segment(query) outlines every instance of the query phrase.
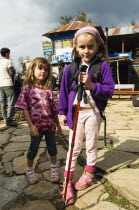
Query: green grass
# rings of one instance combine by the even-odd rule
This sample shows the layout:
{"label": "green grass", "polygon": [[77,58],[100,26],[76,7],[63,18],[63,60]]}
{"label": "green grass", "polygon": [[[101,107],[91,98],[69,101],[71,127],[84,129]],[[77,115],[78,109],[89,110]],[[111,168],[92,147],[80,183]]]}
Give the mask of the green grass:
{"label": "green grass", "polygon": [[138,169],[139,167],[139,163],[135,164],[133,164],[127,167],[133,169]]}

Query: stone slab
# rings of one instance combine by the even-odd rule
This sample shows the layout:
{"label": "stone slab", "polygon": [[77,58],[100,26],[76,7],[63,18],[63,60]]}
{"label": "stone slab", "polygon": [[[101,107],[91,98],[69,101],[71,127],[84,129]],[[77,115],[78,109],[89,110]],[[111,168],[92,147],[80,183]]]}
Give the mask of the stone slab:
{"label": "stone slab", "polygon": [[31,142],[20,142],[15,144],[14,142],[10,143],[4,148],[5,153],[6,152],[10,152],[23,151],[28,150],[30,143]]}
{"label": "stone slab", "polygon": [[127,209],[118,206],[113,203],[105,201],[101,201],[101,202],[93,207],[86,209],[89,210],[125,210]]}
{"label": "stone slab", "polygon": [[77,192],[77,199],[75,203],[75,206],[80,209],[85,209],[92,205],[93,205],[97,204],[98,200],[101,196],[101,195],[105,193],[105,189],[103,185],[99,182],[98,183],[91,186],[84,190],[80,191]]}
{"label": "stone slab", "polygon": [[13,136],[10,140],[10,142],[24,142],[29,141],[30,143],[30,135],[24,135],[20,136]]}
{"label": "stone slab", "polygon": [[29,185],[24,191],[24,193],[28,196],[32,196],[30,197],[40,199],[45,197],[45,199],[53,199],[53,198],[56,192],[56,194],[57,194],[59,190],[59,188],[57,184],[53,184],[49,182],[45,181],[38,181],[40,182],[34,185]]}
{"label": "stone slab", "polygon": [[25,176],[16,176],[12,177],[0,178],[0,209],[4,206],[10,202],[14,200],[20,195],[22,191],[28,184],[28,183]]}
{"label": "stone slab", "polygon": [[0,155],[6,154],[5,153],[1,148],[0,150]]}
{"label": "stone slab", "polygon": [[[20,156],[21,157],[17,157],[14,159],[12,165],[13,163],[13,171],[14,171],[18,174],[22,174],[26,172],[27,164],[27,156],[26,158],[27,152],[25,152],[24,155]],[[39,149],[38,153],[35,159],[34,160],[34,169],[36,165],[38,160],[39,160],[39,156],[44,152],[44,149],[42,148],[40,149]]]}
{"label": "stone slab", "polygon": [[10,208],[10,210],[26,210],[24,209],[29,210],[40,210],[38,209],[43,210],[48,210],[46,209],[51,210],[56,210],[56,208],[52,205],[50,201],[46,200],[35,200],[33,201],[28,201],[26,204],[18,206],[14,208]]}
{"label": "stone slab", "polygon": [[0,135],[0,146],[2,146],[2,145],[7,143],[8,142],[10,138],[10,134],[5,134],[7,133],[3,134],[5,133],[1,134]]}
{"label": "stone slab", "polygon": [[2,163],[8,162],[13,160],[15,157],[19,156],[24,152],[21,151],[19,152],[9,152],[4,154],[2,158]]}
{"label": "stone slab", "polygon": [[122,169],[108,175],[107,177],[108,181],[112,184],[113,187],[117,189],[122,196],[126,197],[129,201],[130,202],[139,207],[139,169]]}
{"label": "stone slab", "polygon": [[126,136],[128,138],[132,137],[133,139],[134,137],[137,138],[139,137],[139,130],[124,130],[124,132],[121,128],[121,130],[115,130],[116,135],[121,138],[121,137],[125,136],[124,137]]}
{"label": "stone slab", "polygon": [[17,135],[21,136],[22,135],[27,135],[28,134],[29,136],[30,132],[29,127],[25,127],[27,126],[24,127],[20,129],[16,129],[13,133],[13,135]]}
{"label": "stone slab", "polygon": [[4,163],[4,166],[6,174],[10,174],[12,171],[12,166],[11,162],[8,162]]}
{"label": "stone slab", "polygon": [[8,191],[8,190],[2,187],[0,187],[0,208],[1,210],[3,206],[4,208],[4,206],[18,197],[18,194],[15,192]]}
{"label": "stone slab", "polygon": [[118,141],[114,141],[114,146],[115,150],[126,151],[128,152],[139,153],[139,139],[137,138],[131,138],[123,137],[121,138],[122,137],[118,138]]}
{"label": "stone slab", "polygon": [[136,155],[131,153],[120,151],[114,150],[102,149],[104,150],[99,150],[98,153],[97,161],[96,166],[108,172],[118,169],[126,167],[126,166],[139,163],[139,156]]}
{"label": "stone slab", "polygon": [[7,127],[7,129],[2,132],[4,133],[7,134],[5,133],[9,134],[13,133],[16,129],[16,127]]}

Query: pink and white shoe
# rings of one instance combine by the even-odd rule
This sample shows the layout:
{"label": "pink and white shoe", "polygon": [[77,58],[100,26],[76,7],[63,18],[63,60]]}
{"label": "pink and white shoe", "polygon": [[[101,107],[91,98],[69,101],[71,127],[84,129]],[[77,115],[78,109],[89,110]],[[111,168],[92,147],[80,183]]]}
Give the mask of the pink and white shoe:
{"label": "pink and white shoe", "polygon": [[35,184],[39,182],[39,180],[36,175],[34,170],[30,170],[26,172],[26,174],[29,184]]}
{"label": "pink and white shoe", "polygon": [[88,172],[84,171],[84,172],[80,178],[81,179],[77,180],[74,184],[74,188],[77,190],[83,190],[92,185],[97,182],[96,181],[94,174],[89,174]]}
{"label": "pink and white shoe", "polygon": [[[70,205],[74,203],[75,202],[73,185],[72,186],[71,180],[69,180],[67,188],[66,197],[66,202],[65,200],[66,205]],[[66,185],[64,181],[62,188],[63,187],[62,193],[61,191],[60,194],[61,194],[62,196],[64,200],[65,189]]]}
{"label": "pink and white shoe", "polygon": [[60,181],[60,176],[58,167],[57,166],[55,167],[51,167],[51,181],[52,183],[56,183]]}

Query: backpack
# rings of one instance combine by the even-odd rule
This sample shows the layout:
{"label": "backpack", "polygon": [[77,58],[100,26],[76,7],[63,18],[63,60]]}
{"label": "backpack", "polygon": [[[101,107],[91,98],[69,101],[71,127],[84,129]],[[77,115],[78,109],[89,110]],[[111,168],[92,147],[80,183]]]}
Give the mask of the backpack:
{"label": "backpack", "polygon": [[[80,58],[75,58],[75,60],[70,64],[69,77],[70,78],[69,83],[69,91],[74,90],[72,91],[77,91],[78,85],[74,88],[71,87],[73,81],[75,80],[77,85],[78,78],[80,71],[76,72],[77,69],[79,69],[79,61],[78,59]],[[102,81],[101,72],[101,68],[102,60],[98,59],[94,61],[91,65],[91,70],[90,68],[92,82],[94,83],[98,82],[96,83],[101,83]]]}
{"label": "backpack", "polygon": [[17,74],[15,79],[14,84],[15,95],[16,99],[17,99],[21,92],[22,86],[23,86],[23,82],[21,78],[21,75],[19,74]]}

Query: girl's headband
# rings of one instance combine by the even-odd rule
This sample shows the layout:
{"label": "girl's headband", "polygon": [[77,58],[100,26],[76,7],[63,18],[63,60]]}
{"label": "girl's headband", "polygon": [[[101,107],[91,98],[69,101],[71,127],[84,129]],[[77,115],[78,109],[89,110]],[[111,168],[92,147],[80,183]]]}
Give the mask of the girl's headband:
{"label": "girl's headband", "polygon": [[77,31],[76,32],[74,36],[73,43],[76,44],[77,42],[77,40],[78,36],[84,33],[89,33],[93,34],[96,38],[98,43],[102,45],[106,45],[105,44],[103,40],[100,35],[99,31],[95,28],[90,26],[85,26],[87,27],[84,27],[80,29]]}

